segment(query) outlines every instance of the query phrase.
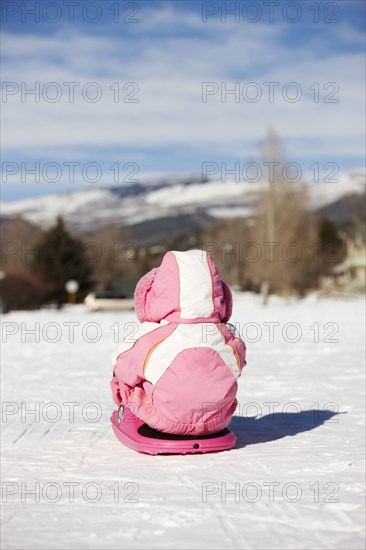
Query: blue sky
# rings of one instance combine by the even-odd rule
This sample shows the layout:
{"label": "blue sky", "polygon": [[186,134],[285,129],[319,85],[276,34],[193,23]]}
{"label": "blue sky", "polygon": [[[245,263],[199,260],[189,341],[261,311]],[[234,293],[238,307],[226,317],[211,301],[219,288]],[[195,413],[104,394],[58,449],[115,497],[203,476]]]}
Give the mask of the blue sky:
{"label": "blue sky", "polygon": [[[317,162],[321,172],[330,173],[329,163],[339,166],[340,172],[364,167],[364,35],[364,2],[349,0],[334,2],[272,2],[272,15],[267,2],[188,2],[181,0],[158,2],[79,1],[73,3],[73,21],[66,2],[3,1],[2,9],[2,200],[11,200],[74,189],[124,183],[130,180],[165,174],[200,174],[204,162],[225,163],[229,171],[237,163],[244,168],[247,162],[259,159],[260,146],[270,127],[281,137],[288,162],[299,162],[305,177]],[[39,20],[30,12],[39,5]],[[36,94],[25,93],[36,88]],[[75,101],[70,101],[72,88]],[[237,94],[224,94],[235,89]]]}

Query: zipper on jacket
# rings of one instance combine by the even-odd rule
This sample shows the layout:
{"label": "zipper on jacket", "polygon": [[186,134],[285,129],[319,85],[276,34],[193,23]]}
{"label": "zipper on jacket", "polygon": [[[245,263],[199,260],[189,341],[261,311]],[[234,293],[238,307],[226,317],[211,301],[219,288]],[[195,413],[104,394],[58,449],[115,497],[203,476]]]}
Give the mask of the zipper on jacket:
{"label": "zipper on jacket", "polygon": [[120,425],[122,421],[122,419],[124,412],[124,406],[125,405],[121,404],[118,409],[117,424],[118,425]]}

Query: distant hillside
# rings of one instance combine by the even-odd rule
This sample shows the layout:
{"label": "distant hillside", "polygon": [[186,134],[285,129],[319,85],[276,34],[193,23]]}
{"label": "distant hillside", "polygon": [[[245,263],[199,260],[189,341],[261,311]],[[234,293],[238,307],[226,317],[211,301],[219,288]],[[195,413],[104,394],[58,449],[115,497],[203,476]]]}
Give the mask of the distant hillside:
{"label": "distant hillside", "polygon": [[[202,182],[199,177],[187,176],[155,179],[133,184],[107,188],[91,189],[11,202],[3,202],[1,206],[3,219],[7,222],[20,218],[45,228],[53,223],[57,215],[62,215],[68,226],[75,231],[88,232],[112,224],[120,224],[128,227],[131,235],[140,244],[148,244],[162,241],[169,237],[181,234],[190,229],[198,228],[204,223],[224,218],[250,217],[258,197],[258,192],[265,187],[265,183],[232,182],[210,181]],[[354,209],[358,210],[365,192],[365,170],[342,175],[337,183],[328,183],[308,184],[312,207],[315,211],[343,224],[354,215]]]}
{"label": "distant hillside", "polygon": [[354,220],[365,220],[366,216],[366,196],[365,192],[361,194],[354,193],[344,196],[337,200],[318,209],[318,214],[331,220],[339,225],[343,225],[349,223],[353,216]]}

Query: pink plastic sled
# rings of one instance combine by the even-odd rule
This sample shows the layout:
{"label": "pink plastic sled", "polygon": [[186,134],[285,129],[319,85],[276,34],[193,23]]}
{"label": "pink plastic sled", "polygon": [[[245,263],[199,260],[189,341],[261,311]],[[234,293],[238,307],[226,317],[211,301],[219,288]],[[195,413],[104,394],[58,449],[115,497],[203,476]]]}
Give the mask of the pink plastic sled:
{"label": "pink plastic sled", "polygon": [[218,433],[209,435],[197,436],[185,436],[163,433],[151,428],[133,414],[128,408],[124,409],[122,405],[117,411],[112,412],[111,421],[114,432],[118,439],[125,445],[138,452],[156,455],[159,454],[178,454],[201,453],[214,452],[228,450],[232,449],[235,445],[236,441],[236,437],[230,430],[225,429]]}

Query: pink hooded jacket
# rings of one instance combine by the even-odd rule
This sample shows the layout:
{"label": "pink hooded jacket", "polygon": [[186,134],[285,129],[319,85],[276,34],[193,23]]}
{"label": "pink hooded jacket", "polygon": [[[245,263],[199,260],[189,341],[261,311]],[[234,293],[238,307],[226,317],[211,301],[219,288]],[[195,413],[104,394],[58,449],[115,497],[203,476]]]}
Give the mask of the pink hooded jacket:
{"label": "pink hooded jacket", "polygon": [[114,375],[111,384],[114,400],[118,405],[123,404],[152,428],[168,433],[190,435],[200,435],[218,432],[227,427],[236,407],[237,380],[245,363],[245,345],[226,324],[232,314],[232,297],[228,286],[221,280],[214,262],[209,254],[201,250],[191,250],[187,252],[170,251],[166,253],[159,268],[154,268],[141,278],[136,288],[134,298],[137,317],[142,323],[133,334],[120,343],[113,357]]}

